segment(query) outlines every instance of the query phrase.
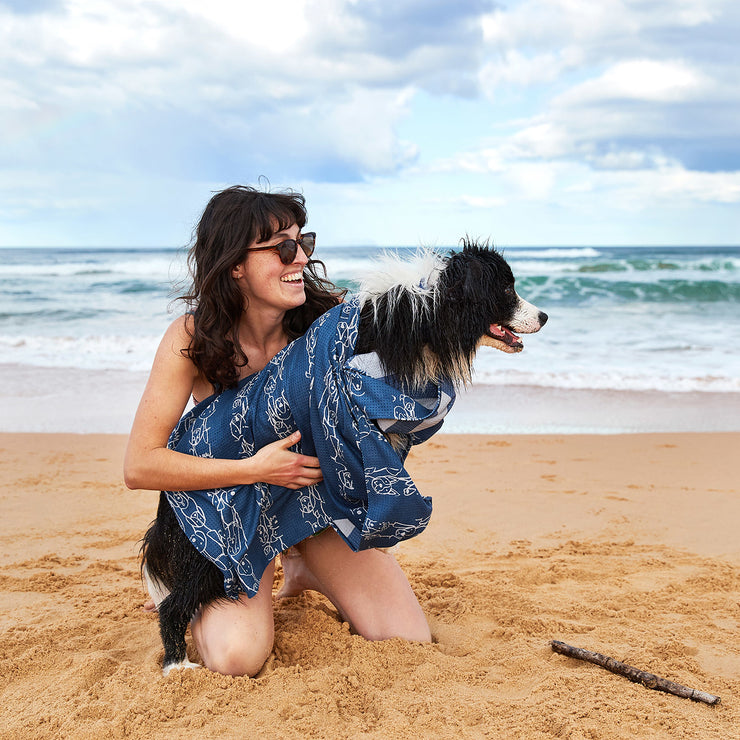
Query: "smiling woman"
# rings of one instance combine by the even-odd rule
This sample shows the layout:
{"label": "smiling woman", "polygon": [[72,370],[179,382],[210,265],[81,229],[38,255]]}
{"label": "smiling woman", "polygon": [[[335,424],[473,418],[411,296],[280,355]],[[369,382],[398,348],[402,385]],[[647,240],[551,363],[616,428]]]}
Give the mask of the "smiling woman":
{"label": "smiling woman", "polygon": [[[291,340],[304,333],[313,320],[343,299],[344,293],[317,275],[310,257],[315,243],[315,233],[300,233],[307,219],[303,196],[294,192],[268,193],[237,185],[214,195],[202,215],[189,259],[194,284],[185,298],[193,311],[176,320],[164,335],[134,421],[124,463],[124,477],[128,487],[168,491],[219,490],[254,484],[268,484],[296,490],[322,481],[318,459],[289,450],[300,441],[300,431],[259,448],[242,441],[238,459],[215,459],[209,449],[203,457],[173,449],[174,430],[191,396],[200,401],[235,387],[240,380],[259,371]],[[285,595],[294,595],[307,588],[322,591],[358,633],[370,639],[397,637],[426,641],[431,637],[423,612],[394,556],[377,550],[352,551],[333,529],[321,525],[306,539],[291,548],[293,557],[283,560]],[[214,671],[234,675],[256,675],[272,650],[274,633],[272,605],[272,586],[277,552],[273,554],[254,592],[240,591],[199,608],[192,620],[192,635],[203,663]],[[187,559],[181,552],[173,552],[173,537],[162,536],[164,522],[175,517],[166,495],[162,493],[157,518],[144,539],[144,568],[151,594],[160,612],[163,635],[170,623],[167,616],[176,605],[171,573]],[[224,526],[216,534],[220,542],[241,535]],[[269,486],[257,485],[255,495],[271,496]],[[186,538],[187,551],[196,552]]]}

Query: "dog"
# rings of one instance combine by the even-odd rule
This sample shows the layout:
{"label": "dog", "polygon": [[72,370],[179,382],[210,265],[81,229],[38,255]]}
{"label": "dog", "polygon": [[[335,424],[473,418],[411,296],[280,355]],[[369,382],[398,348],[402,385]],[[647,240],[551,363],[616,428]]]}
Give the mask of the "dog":
{"label": "dog", "polygon": [[[180,492],[161,492],[156,518],[142,540],[142,575],[157,607],[164,650],[163,674],[175,668],[196,666],[186,658],[185,631],[198,609],[218,599],[235,598],[237,591],[255,592],[262,572],[253,572],[244,553],[250,545],[246,529],[261,536],[266,562],[312,532],[331,525],[353,548],[388,546],[419,533],[431,515],[431,501],[419,495],[401,464],[411,443],[421,442],[437,430],[454,399],[454,388],[469,383],[474,356],[482,344],[511,354],[524,349],[520,335],[539,331],[549,317],[517,294],[513,273],[500,251],[465,239],[460,250],[445,256],[422,250],[411,262],[392,257],[363,281],[354,306],[348,303],[330,310],[240,389],[222,394],[210,405],[197,409],[169,443],[176,449],[216,457],[253,454],[255,450],[300,428],[302,453],[318,455],[325,481],[297,492],[261,484],[245,492],[229,491],[230,501],[260,499],[262,507],[279,500],[300,508],[283,515],[283,519],[303,518],[310,529],[284,537],[275,530],[277,517],[237,515],[224,519],[223,491],[204,492],[218,505],[223,525],[207,525],[203,509]],[[333,312],[347,319],[331,337],[340,352],[338,367],[352,366],[344,400],[353,402],[377,396],[382,410],[353,414],[345,425],[336,415],[342,407],[334,387],[314,388],[322,378],[329,378],[335,368],[319,366],[325,352],[308,355],[307,371],[284,370],[291,358],[314,344],[334,319]],[[332,481],[350,491],[353,506],[363,486],[384,488],[376,498],[395,509],[382,517],[368,507],[366,520],[349,520],[332,502]],[[415,392],[424,397],[420,415],[405,423],[403,412],[380,418],[387,408],[412,408]],[[373,460],[382,454],[397,462],[370,470],[361,446],[372,445]],[[231,560],[212,548],[215,541],[229,543]],[[278,382],[285,375],[297,389],[278,392]],[[429,393],[437,393],[437,404],[427,413]],[[393,395],[393,402],[386,406],[382,394]],[[219,442],[225,435],[230,441],[228,450]],[[357,394],[351,395],[360,381],[366,383]],[[372,365],[389,384],[368,369]]]}

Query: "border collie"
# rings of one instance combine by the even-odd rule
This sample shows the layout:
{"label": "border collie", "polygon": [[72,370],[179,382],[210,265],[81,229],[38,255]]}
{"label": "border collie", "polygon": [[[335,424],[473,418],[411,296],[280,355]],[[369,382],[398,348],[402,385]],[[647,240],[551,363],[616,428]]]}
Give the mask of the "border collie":
{"label": "border collie", "polygon": [[[424,250],[409,262],[389,255],[382,267],[366,278],[359,291],[360,317],[355,354],[376,353],[385,374],[395,377],[403,388],[421,388],[431,381],[443,379],[458,387],[470,381],[472,361],[479,346],[486,345],[509,353],[522,351],[523,344],[518,334],[538,332],[548,319],[547,315],[517,295],[512,271],[502,255],[494,249],[465,239],[462,250],[445,256]],[[142,572],[159,613],[160,631],[165,650],[163,664],[165,676],[172,668],[195,666],[186,659],[185,634],[188,624],[198,609],[214,600],[226,598],[223,572],[194,547],[182,530],[166,495],[162,492],[156,517],[142,541]],[[302,436],[309,434],[311,429],[301,429]]]}

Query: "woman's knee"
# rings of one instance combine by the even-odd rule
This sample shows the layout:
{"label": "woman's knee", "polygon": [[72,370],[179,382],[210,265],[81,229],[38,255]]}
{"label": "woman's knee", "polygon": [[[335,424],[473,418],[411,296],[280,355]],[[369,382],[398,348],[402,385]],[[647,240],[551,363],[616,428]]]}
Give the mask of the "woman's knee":
{"label": "woman's knee", "polygon": [[274,639],[274,626],[272,600],[272,580],[274,572],[274,562],[265,570],[258,594],[250,598],[244,593],[234,602],[223,600],[210,604],[202,609],[191,622],[191,632],[200,655],[206,667],[218,673],[235,676],[253,676],[258,673],[272,652]]}
{"label": "woman's knee", "polygon": [[271,630],[269,634],[263,634],[253,637],[247,641],[242,634],[236,639],[219,641],[218,645],[210,645],[207,652],[207,656],[203,656],[204,664],[212,671],[231,676],[255,676],[261,669],[272,652],[273,646],[273,635]]}

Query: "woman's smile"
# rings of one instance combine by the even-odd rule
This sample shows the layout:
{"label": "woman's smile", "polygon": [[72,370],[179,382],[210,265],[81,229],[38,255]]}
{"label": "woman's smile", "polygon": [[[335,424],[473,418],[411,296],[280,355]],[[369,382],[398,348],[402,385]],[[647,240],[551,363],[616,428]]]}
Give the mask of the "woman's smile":
{"label": "woman's smile", "polygon": [[303,284],[303,277],[302,270],[299,272],[292,272],[280,278],[281,282],[289,283],[293,283],[301,285]]}

